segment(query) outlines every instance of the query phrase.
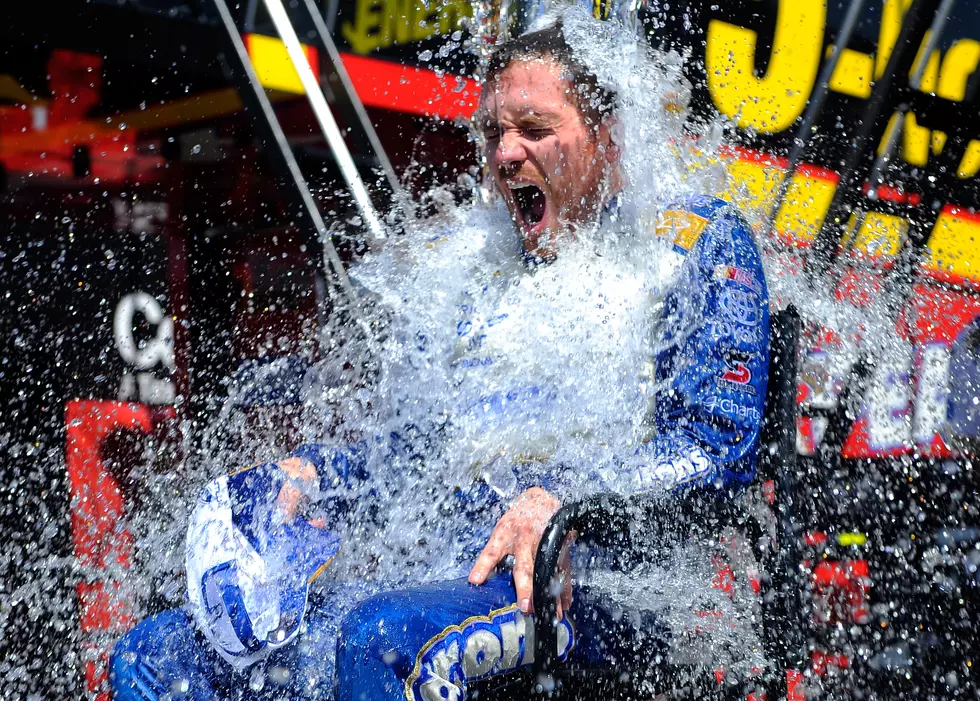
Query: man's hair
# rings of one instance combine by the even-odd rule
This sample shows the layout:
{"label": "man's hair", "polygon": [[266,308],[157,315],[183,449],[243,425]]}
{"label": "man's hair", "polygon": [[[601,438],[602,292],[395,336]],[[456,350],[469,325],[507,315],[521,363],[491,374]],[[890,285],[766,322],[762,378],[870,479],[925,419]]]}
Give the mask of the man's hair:
{"label": "man's hair", "polygon": [[576,105],[583,117],[596,123],[613,111],[615,100],[614,93],[600,85],[596,76],[582,63],[574,55],[564,36],[561,22],[549,27],[505,41],[494,49],[489,58],[486,75],[487,82],[494,83],[506,69],[515,62],[539,59],[550,59],[556,62],[572,85]]}

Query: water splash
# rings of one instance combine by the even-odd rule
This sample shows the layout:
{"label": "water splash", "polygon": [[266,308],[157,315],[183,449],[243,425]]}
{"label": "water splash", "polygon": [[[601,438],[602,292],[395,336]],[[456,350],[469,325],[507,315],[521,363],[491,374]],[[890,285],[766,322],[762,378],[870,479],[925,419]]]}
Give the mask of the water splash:
{"label": "water splash", "polygon": [[[720,192],[724,176],[715,156],[723,144],[717,124],[692,130],[682,109],[691,90],[682,75],[684,56],[647,48],[630,29],[615,23],[598,23],[577,7],[548,14],[541,22],[561,20],[573,51],[617,97],[615,134],[626,184],[611,215],[565,241],[556,262],[529,270],[514,226],[499,200],[455,207],[445,193],[431,192],[426,199],[441,203],[438,215],[423,218],[406,207],[399,222],[405,233],[365,256],[350,273],[361,300],[358,325],[337,314],[323,330],[323,347],[329,350],[302,382],[303,412],[299,425],[304,439],[343,447],[363,442],[370,479],[350,486],[338,484],[317,494],[321,504],[342,502],[341,517],[332,524],[346,543],[327,581],[357,581],[366,589],[464,575],[507,501],[523,487],[556,477],[570,500],[597,489],[581,477],[581,466],[598,467],[630,454],[652,435],[647,413],[653,391],[651,361],[662,348],[663,332],[655,324],[666,293],[677,283],[682,260],[654,233],[657,218],[670,202],[686,195]],[[741,645],[751,633],[746,605],[713,592],[705,568],[711,549],[703,548],[664,569],[625,574],[596,573],[593,580],[626,608],[660,610],[680,642],[695,622],[698,602],[728,611],[727,623],[710,631],[707,658],[757,666],[758,645]],[[205,435],[190,483],[202,483],[237,466],[284,455],[288,450],[265,437],[261,428],[243,421],[233,394]],[[776,292],[790,301],[800,288],[788,282]],[[774,278],[782,278],[781,262],[767,259]]]}
{"label": "water splash", "polygon": [[[614,138],[620,150],[625,186],[604,218],[564,241],[556,262],[531,269],[524,260],[516,228],[499,200],[456,206],[445,192],[427,192],[426,201],[440,203],[436,216],[424,217],[404,204],[398,222],[404,233],[364,256],[350,274],[360,297],[359,324],[338,313],[323,330],[324,353],[297,389],[304,402],[297,425],[304,439],[338,447],[363,444],[368,481],[326,487],[315,496],[345,545],[320,586],[356,581],[362,591],[465,575],[510,498],[529,485],[550,482],[572,500],[600,488],[583,477],[583,470],[616,463],[651,438],[650,403],[655,390],[651,361],[664,346],[664,330],[657,326],[666,295],[678,283],[683,259],[654,230],[659,213],[684,195],[718,192],[723,174],[714,164],[719,131],[689,129],[683,107],[691,90],[682,75],[683,56],[647,48],[631,30],[615,23],[597,23],[578,7],[549,14],[542,22],[560,19],[573,52],[617,98]],[[252,390],[248,385],[232,391],[201,441],[185,494],[238,466],[285,456],[289,447],[277,443],[278,427],[244,419],[239,400]],[[631,574],[595,573],[595,582],[627,608],[658,607],[680,642],[695,621],[694,583],[705,584],[714,600],[704,568],[711,555],[703,549],[698,557],[676,560],[674,568]],[[178,539],[180,518],[174,517],[175,528],[160,528],[141,544],[159,554]],[[276,376],[273,363],[249,380],[252,387]],[[746,620],[729,601],[730,620]],[[733,633],[722,625],[717,640],[729,640]],[[683,315],[693,327],[699,322],[695,313]]]}

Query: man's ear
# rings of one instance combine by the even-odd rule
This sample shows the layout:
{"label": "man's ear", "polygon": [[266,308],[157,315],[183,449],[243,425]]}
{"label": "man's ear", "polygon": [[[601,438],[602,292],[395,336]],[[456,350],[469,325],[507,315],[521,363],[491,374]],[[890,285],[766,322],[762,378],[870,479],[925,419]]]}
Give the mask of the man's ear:
{"label": "man's ear", "polygon": [[621,150],[616,138],[619,134],[620,130],[619,120],[614,116],[608,115],[601,119],[598,129],[599,144],[602,148],[608,163],[613,164],[619,161],[621,154]]}

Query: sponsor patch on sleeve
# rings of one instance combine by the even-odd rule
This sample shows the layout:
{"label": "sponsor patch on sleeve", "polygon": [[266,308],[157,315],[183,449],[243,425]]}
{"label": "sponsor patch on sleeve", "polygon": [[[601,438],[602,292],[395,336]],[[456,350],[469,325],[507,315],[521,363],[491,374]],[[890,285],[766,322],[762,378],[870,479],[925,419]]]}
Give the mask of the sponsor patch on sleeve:
{"label": "sponsor patch on sleeve", "polygon": [[762,294],[762,287],[760,282],[753,274],[746,270],[723,264],[718,264],[714,270],[713,277],[717,280],[725,280],[735,282],[759,294]]}
{"label": "sponsor patch on sleeve", "polygon": [[723,354],[725,369],[718,381],[723,385],[741,392],[755,395],[756,392],[751,383],[752,379],[752,374],[748,365],[750,358],[749,353],[732,349],[724,349]]}
{"label": "sponsor patch on sleeve", "polygon": [[672,209],[662,213],[658,219],[655,230],[656,235],[666,237],[675,245],[685,251],[689,251],[694,245],[708,224],[710,220],[686,210]]}

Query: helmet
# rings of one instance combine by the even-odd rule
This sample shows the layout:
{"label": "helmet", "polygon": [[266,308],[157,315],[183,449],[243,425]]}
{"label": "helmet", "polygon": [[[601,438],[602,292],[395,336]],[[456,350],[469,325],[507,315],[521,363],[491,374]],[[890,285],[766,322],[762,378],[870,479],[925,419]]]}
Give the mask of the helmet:
{"label": "helmet", "polygon": [[301,518],[287,522],[275,499],[287,477],[274,463],[268,463],[213,480],[201,493],[188,527],[185,555],[190,609],[199,627],[221,656],[238,670],[244,669],[294,638],[299,631],[306,605],[309,585],[339,551],[340,541],[336,535],[313,526]]}

